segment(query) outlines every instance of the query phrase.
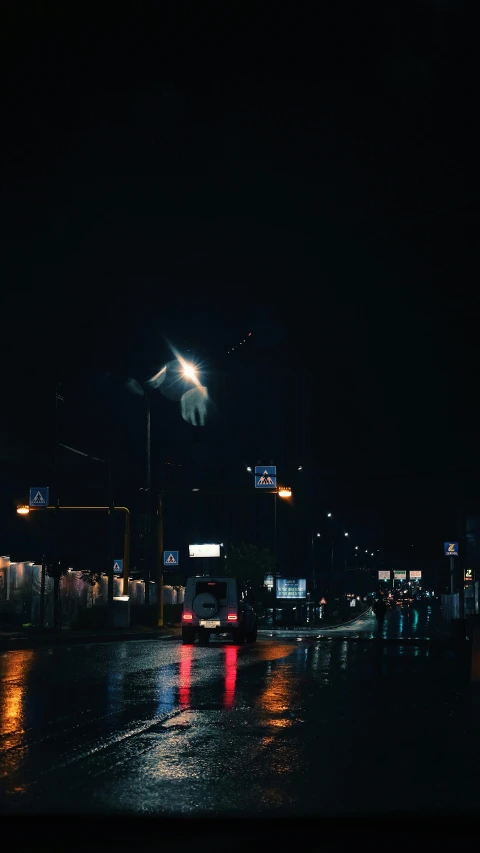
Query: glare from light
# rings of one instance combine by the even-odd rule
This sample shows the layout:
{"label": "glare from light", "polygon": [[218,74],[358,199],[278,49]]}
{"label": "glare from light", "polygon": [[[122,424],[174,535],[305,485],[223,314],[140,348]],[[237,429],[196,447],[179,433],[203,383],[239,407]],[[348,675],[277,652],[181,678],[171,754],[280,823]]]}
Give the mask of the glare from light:
{"label": "glare from light", "polygon": [[374,552],[371,552],[371,556],[374,556]]}
{"label": "glare from light", "polygon": [[194,492],[197,492],[201,490],[198,488],[192,488],[193,493]]}
{"label": "glare from light", "polygon": [[359,545],[355,546],[355,550],[359,550],[359,546],[357,546]]}
{"label": "glare from light", "polygon": [[321,534],[319,533],[315,534],[318,536],[316,537],[321,537]]}
{"label": "glare from light", "polygon": [[182,370],[184,376],[192,381],[196,386],[200,387],[200,383],[197,374],[197,370],[196,366],[186,361],[171,344],[170,346],[173,354],[177,359],[181,366]]}
{"label": "glare from light", "polygon": [[251,472],[252,470],[251,466],[247,466],[246,468],[247,472]]}
{"label": "glare from light", "polygon": [[349,535],[348,532],[345,532],[344,535],[346,537],[350,536]]}
{"label": "glare from light", "polygon": [[327,515],[327,517],[331,518],[332,517],[332,513],[330,512],[328,512]]}
{"label": "glare from light", "polygon": [[301,465],[299,466],[298,466],[297,470],[301,471],[302,469],[303,471],[303,466]]}
{"label": "glare from light", "polygon": [[197,371],[194,365],[183,361],[183,359],[180,360],[183,370],[183,375],[191,380],[195,380],[197,375]]}
{"label": "glare from light", "polygon": [[30,509],[27,505],[22,505],[17,507],[17,513],[21,515],[25,515],[29,514],[30,510]]}
{"label": "glare from light", "polygon": [[292,493],[292,490],[288,487],[279,487],[278,491],[277,492],[278,496],[283,498],[287,498],[291,497]]}

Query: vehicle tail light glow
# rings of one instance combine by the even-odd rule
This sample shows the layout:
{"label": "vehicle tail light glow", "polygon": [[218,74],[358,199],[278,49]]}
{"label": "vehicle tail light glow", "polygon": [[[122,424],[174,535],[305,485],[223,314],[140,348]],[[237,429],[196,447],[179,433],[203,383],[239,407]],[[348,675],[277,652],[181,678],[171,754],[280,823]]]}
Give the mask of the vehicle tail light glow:
{"label": "vehicle tail light glow", "polygon": [[227,617],[229,621],[237,621],[237,615],[233,614],[228,614],[228,617]]}
{"label": "vehicle tail light glow", "polygon": [[187,621],[192,620],[193,617],[192,614],[188,613],[183,613],[183,617],[182,615],[183,620]]}

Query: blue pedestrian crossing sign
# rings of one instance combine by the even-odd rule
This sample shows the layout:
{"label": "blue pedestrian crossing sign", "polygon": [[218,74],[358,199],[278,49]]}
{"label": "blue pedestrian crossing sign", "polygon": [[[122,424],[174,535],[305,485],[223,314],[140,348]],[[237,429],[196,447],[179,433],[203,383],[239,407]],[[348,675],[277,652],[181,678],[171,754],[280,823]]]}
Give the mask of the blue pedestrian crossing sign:
{"label": "blue pedestrian crossing sign", "polygon": [[459,551],[458,548],[458,542],[444,542],[444,552],[445,556],[458,556]]}
{"label": "blue pedestrian crossing sign", "polygon": [[123,559],[115,559],[114,562],[113,567],[113,571],[114,575],[122,575],[123,573]]}
{"label": "blue pedestrian crossing sign", "polygon": [[179,562],[179,553],[177,549],[173,551],[164,551],[164,566],[172,568],[178,566]]}
{"label": "blue pedestrian crossing sign", "polygon": [[271,466],[255,466],[255,488],[269,488],[271,489],[276,488],[277,483],[276,466],[269,465]]}
{"label": "blue pedestrian crossing sign", "polygon": [[31,487],[29,491],[29,506],[33,508],[46,508],[49,504],[49,487]]}

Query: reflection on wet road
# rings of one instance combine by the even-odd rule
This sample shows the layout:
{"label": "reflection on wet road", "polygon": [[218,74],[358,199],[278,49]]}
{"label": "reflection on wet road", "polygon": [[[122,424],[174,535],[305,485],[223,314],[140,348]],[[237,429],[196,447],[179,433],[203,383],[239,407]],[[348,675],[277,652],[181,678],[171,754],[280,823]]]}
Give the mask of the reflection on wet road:
{"label": "reflection on wet road", "polygon": [[[0,655],[0,811],[181,813],[340,814],[440,808],[476,808],[480,786],[480,708],[465,678],[465,668],[451,653],[431,644],[390,644],[339,639],[335,640],[261,640],[254,646],[238,647],[213,642],[209,647],[183,646],[177,641],[149,641],[7,652]],[[427,619],[427,615],[393,615],[399,628],[403,620]]]}

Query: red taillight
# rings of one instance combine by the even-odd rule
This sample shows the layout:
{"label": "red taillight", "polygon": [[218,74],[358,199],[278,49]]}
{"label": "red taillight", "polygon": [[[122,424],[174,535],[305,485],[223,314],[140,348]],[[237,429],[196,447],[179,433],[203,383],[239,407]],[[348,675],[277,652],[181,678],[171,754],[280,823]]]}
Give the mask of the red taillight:
{"label": "red taillight", "polygon": [[192,620],[193,617],[192,614],[187,613],[183,613],[183,620]]}
{"label": "red taillight", "polygon": [[236,621],[237,619],[237,615],[233,614],[229,614],[227,618],[228,618],[229,621]]}

